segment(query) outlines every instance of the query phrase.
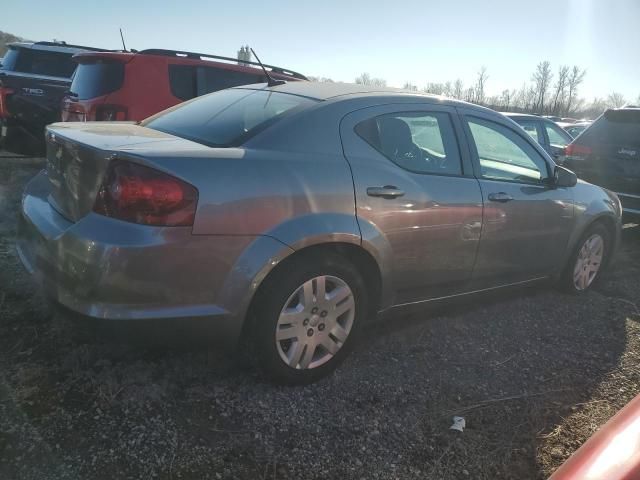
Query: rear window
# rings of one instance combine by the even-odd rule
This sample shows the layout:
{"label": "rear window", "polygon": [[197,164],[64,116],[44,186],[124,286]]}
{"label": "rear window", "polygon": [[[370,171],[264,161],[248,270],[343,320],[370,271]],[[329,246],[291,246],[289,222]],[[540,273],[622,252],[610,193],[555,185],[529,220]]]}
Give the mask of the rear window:
{"label": "rear window", "polygon": [[640,147],[640,110],[612,110],[605,113],[599,118],[586,130],[580,136],[580,142],[611,144],[618,146],[629,146]]}
{"label": "rear window", "polygon": [[263,75],[241,72],[214,67],[177,65],[169,65],[169,79],[171,91],[174,96],[183,100],[188,100],[203,95],[228,88],[264,82],[265,79]]}
{"label": "rear window", "polygon": [[71,85],[70,90],[77,95],[80,100],[90,99],[111,93],[121,88],[124,78],[124,64],[114,61],[96,60],[95,62],[79,64]]}
{"label": "rear window", "polygon": [[17,48],[10,59],[12,63],[11,70],[18,72],[29,73],[37,75],[68,78],[72,76],[76,67],[76,63],[71,60],[72,54],[25,48]]}
{"label": "rear window", "polygon": [[150,118],[142,123],[144,126],[213,147],[224,147],[238,145],[254,134],[266,128],[289,114],[302,109],[316,102],[308,98],[265,90],[229,89],[213,93],[180,105]]}
{"label": "rear window", "polygon": [[2,69],[6,70],[11,71],[15,68],[15,64],[19,54],[18,49],[10,48],[5,54],[4,58],[0,62],[2,65]]}

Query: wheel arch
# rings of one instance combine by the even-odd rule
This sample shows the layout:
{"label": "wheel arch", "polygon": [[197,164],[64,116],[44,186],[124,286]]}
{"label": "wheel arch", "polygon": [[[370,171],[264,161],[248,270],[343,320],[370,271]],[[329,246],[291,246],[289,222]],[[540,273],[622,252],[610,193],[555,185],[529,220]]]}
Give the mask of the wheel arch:
{"label": "wheel arch", "polygon": [[361,246],[353,243],[345,242],[324,242],[305,246],[299,249],[294,250],[270,269],[266,274],[262,275],[259,283],[255,288],[248,305],[247,312],[242,331],[243,335],[255,320],[255,309],[259,302],[268,280],[275,274],[289,268],[297,261],[302,261],[306,258],[315,258],[327,254],[338,255],[354,265],[361,273],[366,286],[370,304],[369,318],[373,317],[379,309],[382,289],[382,273],[377,261],[371,253]]}
{"label": "wheel arch", "polygon": [[620,239],[619,223],[613,215],[606,212],[600,214],[589,218],[580,228],[576,229],[569,245],[567,257],[565,264],[565,269],[573,254],[578,245],[578,243],[588,230],[597,225],[602,225],[611,236],[611,244],[608,248],[606,263],[609,264],[613,256],[611,252],[615,253]]}

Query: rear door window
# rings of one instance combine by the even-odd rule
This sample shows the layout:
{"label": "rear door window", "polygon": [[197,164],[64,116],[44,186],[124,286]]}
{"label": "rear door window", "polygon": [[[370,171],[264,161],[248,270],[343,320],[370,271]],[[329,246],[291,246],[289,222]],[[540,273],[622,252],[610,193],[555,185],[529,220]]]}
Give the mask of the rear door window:
{"label": "rear door window", "polygon": [[547,122],[544,122],[544,126],[549,140],[549,144],[555,147],[562,148],[569,144],[572,140],[569,135],[565,132],[559,127]]}
{"label": "rear door window", "polygon": [[185,65],[169,65],[169,79],[171,92],[176,97],[183,100],[188,100],[197,97],[196,76],[196,67]]}
{"label": "rear door window", "polygon": [[105,95],[116,91],[122,87],[124,76],[124,66],[121,62],[114,61],[96,60],[95,62],[79,64],[75,73],[70,90],[77,95],[77,98],[81,100],[89,99]]}
{"label": "rear door window", "polygon": [[264,81],[264,76],[262,75],[247,73],[213,67],[197,67],[197,96],[202,95],[216,91],[238,86],[260,83]]}
{"label": "rear door window", "polygon": [[169,65],[169,77],[171,90],[173,95],[183,100],[188,100],[203,95],[228,88],[264,82],[265,80],[264,75],[242,72],[214,67],[179,65]]}
{"label": "rear door window", "polygon": [[76,68],[77,64],[71,60],[72,54],[25,48],[19,48],[18,56],[15,62],[13,70],[17,72],[29,73],[39,75],[66,78],[70,78],[73,74]]}
{"label": "rear door window", "polygon": [[447,113],[437,112],[402,112],[392,114],[382,115],[362,122],[355,127],[356,133],[384,156],[403,169],[416,173],[431,174],[462,175],[461,161],[456,138],[451,119]]}
{"label": "rear door window", "polygon": [[520,126],[524,130],[537,142],[541,144],[544,143],[540,140],[543,138],[539,129],[539,122],[534,120],[524,119],[517,119],[516,121]]}

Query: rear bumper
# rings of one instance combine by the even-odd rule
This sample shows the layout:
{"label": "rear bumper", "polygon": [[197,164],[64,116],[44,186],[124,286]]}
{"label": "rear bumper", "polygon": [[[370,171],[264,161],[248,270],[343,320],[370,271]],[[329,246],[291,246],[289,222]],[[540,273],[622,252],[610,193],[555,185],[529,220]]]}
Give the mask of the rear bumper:
{"label": "rear bumper", "polygon": [[256,237],[237,237],[192,235],[190,227],[149,227],[111,219],[92,213],[75,223],[70,222],[56,211],[47,200],[49,184],[46,174],[42,172],[26,186],[18,224],[17,251],[25,267],[41,283],[46,294],[62,306],[84,316],[113,321],[138,320],[203,320],[227,344],[234,344],[240,334],[250,291],[251,282],[229,282],[238,275],[236,266],[248,246],[256,243]]}

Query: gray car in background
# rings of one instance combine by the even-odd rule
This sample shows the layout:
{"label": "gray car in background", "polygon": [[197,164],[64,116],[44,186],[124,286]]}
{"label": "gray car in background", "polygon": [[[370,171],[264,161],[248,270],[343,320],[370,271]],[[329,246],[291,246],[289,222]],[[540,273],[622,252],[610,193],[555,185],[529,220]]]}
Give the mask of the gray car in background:
{"label": "gray car in background", "polygon": [[186,102],[140,123],[53,124],[47,129],[47,168],[31,181],[24,192],[17,245],[21,259],[55,301],[85,316],[122,322],[142,319],[210,322],[226,345],[249,349],[259,367],[278,383],[307,383],[326,375],[344,359],[360,332],[378,313],[397,312],[433,301],[511,286],[555,279],[572,292],[587,291],[612,256],[619,240],[621,207],[614,193],[578,180],[573,173],[555,164],[541,146],[506,117],[482,107],[437,97],[352,85],[294,82],[276,86],[259,85],[229,89]]}
{"label": "gray car in background", "polygon": [[554,160],[557,164],[562,164],[564,160],[564,150],[567,145],[571,143],[573,137],[559,125],[550,119],[559,117],[552,117],[548,118],[535,115],[515,113],[502,113],[508,117],[519,125],[531,136],[535,139]]}

